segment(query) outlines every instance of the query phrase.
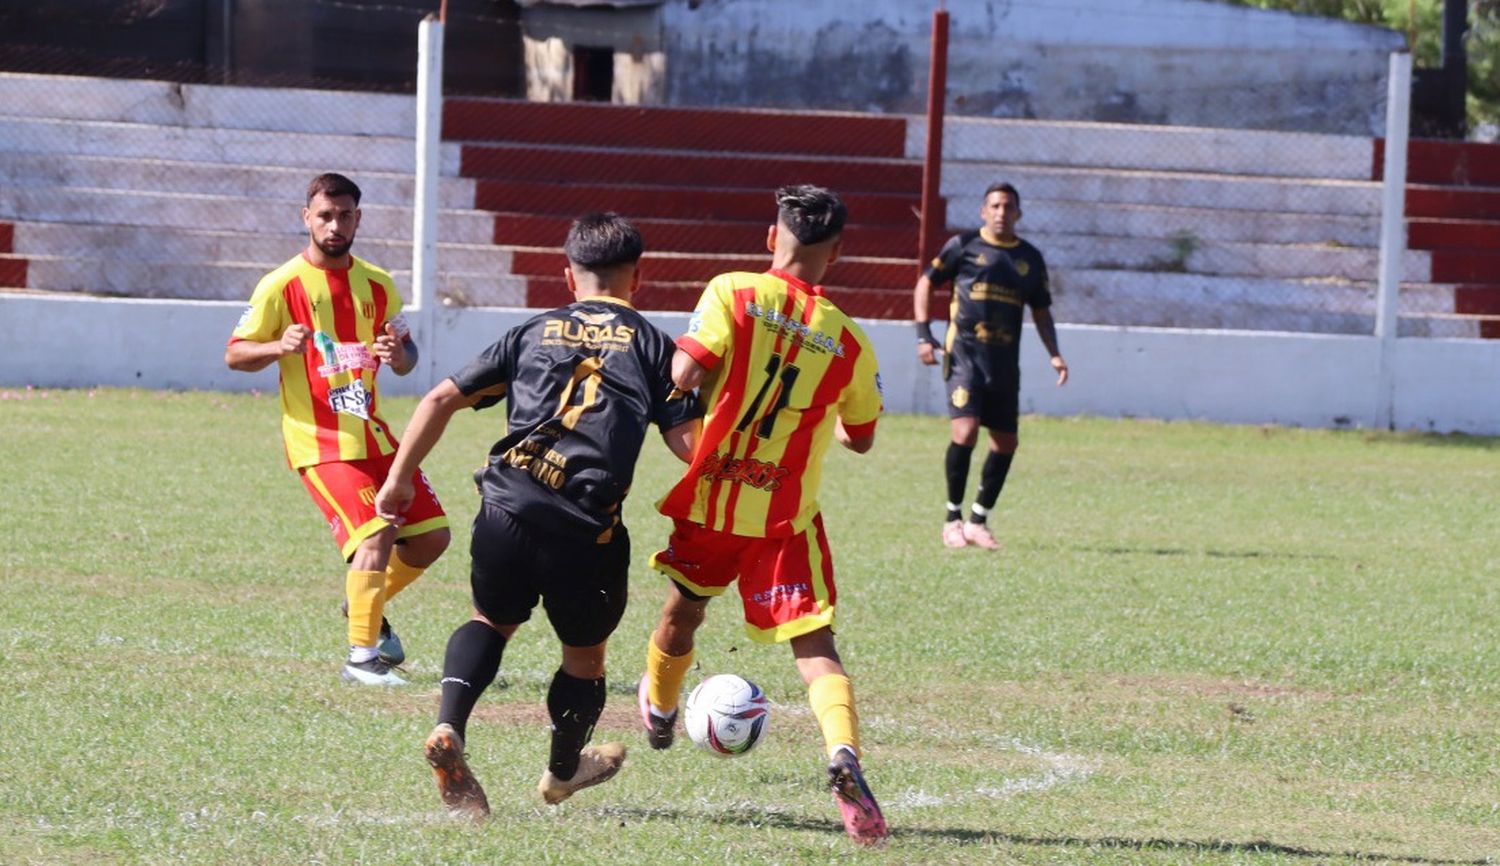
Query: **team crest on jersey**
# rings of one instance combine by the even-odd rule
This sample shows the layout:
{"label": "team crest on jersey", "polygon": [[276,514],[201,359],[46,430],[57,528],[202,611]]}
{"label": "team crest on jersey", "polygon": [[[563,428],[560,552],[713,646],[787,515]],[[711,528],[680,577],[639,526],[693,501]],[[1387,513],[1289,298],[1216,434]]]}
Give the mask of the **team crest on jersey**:
{"label": "team crest on jersey", "polygon": [[988,265],[989,263],[987,256],[982,252],[978,252],[975,257],[975,264],[980,265]]}
{"label": "team crest on jersey", "polygon": [[970,396],[969,391],[965,388],[961,386],[955,388],[952,393],[950,398],[952,405],[956,408],[963,408],[968,404]]}
{"label": "team crest on jersey", "polygon": [[1029,262],[1023,259],[1024,260],[1015,261],[1014,266],[1016,271],[1020,276],[1024,277],[1028,275],[1030,269]]}

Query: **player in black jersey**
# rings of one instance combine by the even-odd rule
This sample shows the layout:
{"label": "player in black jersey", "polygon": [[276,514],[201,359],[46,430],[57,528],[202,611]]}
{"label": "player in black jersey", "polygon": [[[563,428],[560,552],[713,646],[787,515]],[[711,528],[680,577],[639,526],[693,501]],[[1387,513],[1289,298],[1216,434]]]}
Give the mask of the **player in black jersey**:
{"label": "player in black jersey", "polygon": [[[992,550],[1000,547],[985,521],[998,499],[1017,448],[1020,373],[1019,344],[1025,307],[1030,307],[1036,330],[1048,353],[1060,387],[1068,381],[1069,369],[1058,348],[1046,265],[1040,250],[1014,233],[1022,212],[1020,194],[1009,183],[995,183],[985,191],[981,229],[950,238],[919,279],[913,294],[919,360],[926,365],[937,364],[937,344],[930,331],[929,306],[933,287],[951,281],[954,286],[943,350],[943,375],[947,385],[951,439],[945,459],[948,502],[942,537],[948,548],[973,545]],[[962,506],[972,454],[981,425],[989,431],[989,452],[981,472],[981,482],[967,523],[962,518]]]}
{"label": "player in black jersey", "polygon": [[[629,222],[614,214],[590,214],[575,221],[566,239],[567,278],[576,302],[537,316],[512,329],[459,372],[436,386],[418,404],[392,466],[416,466],[438,441],[450,417],[462,407],[485,408],[507,399],[507,434],[492,447],[487,464],[476,475],[483,499],[471,540],[474,617],[454,632],[446,649],[438,722],[424,746],[443,800],[451,810],[475,816],[487,815],[489,803],[463,758],[466,723],[479,696],[496,677],[505,643],[540,601],[562,645],[562,662],[552,681],[547,700],[552,726],[550,761],[537,789],[548,803],[559,803],[578,790],[611,779],[625,758],[623,744],[587,745],[605,703],[605,644],[625,611],[630,548],[621,510],[649,424],[656,423],[668,447],[685,462],[690,456],[702,413],[694,396],[676,391],[671,380],[672,339],[641,316],[628,301],[639,284],[640,234]],[[411,498],[410,474],[392,472],[376,498],[376,512],[395,523]]]}

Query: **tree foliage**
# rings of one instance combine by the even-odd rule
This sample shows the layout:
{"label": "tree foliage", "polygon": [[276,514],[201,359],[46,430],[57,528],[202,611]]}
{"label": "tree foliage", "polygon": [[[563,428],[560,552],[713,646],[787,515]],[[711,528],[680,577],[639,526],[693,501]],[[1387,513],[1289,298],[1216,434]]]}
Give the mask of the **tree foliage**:
{"label": "tree foliage", "polygon": [[[1414,62],[1418,67],[1435,67],[1441,64],[1443,0],[1226,0],[1235,4],[1343,19],[1352,22],[1383,26],[1408,34]],[[1468,61],[1467,113],[1470,127],[1485,123],[1500,124],[1500,0],[1469,0],[1469,29],[1465,39]]]}

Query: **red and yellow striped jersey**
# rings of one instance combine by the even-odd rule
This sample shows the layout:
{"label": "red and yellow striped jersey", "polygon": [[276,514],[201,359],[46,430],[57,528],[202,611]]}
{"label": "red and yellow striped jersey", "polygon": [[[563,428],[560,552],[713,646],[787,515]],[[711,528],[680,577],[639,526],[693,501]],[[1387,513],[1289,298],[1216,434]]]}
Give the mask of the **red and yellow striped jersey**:
{"label": "red and yellow striped jersey", "polygon": [[864,331],[815,287],[776,269],[763,274],[737,272],[718,275],[707,286],[677,346],[710,370],[699,391],[707,416],[688,472],[657,506],[663,514],[693,521],[714,530],[750,537],[786,537],[805,531],[819,511],[817,500],[823,462],[838,416],[853,437],[872,434],[882,407],[876,356]]}
{"label": "red and yellow striped jersey", "polygon": [[300,323],[314,331],[307,352],[279,358],[283,435],[288,463],[292,468],[392,454],[398,445],[387,424],[381,419],[375,377],[381,363],[372,350],[374,339],[389,321],[403,337],[409,331],[400,315],[401,299],[388,272],[354,256],[348,270],[326,270],[313,265],[302,253],[262,278],[229,340],[277,341],[289,325]]}

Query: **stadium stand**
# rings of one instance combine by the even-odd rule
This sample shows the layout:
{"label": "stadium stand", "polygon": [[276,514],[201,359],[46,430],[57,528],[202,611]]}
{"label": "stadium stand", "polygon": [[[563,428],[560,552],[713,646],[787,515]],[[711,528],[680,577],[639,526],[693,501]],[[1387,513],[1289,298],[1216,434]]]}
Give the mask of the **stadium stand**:
{"label": "stadium stand", "polygon": [[[41,291],[213,299],[244,299],[259,275],[299,249],[304,232],[294,209],[301,186],[316,171],[341,170],[358,180],[366,194],[358,252],[409,282],[415,100],[407,96],[0,74],[0,285]],[[852,214],[845,256],[829,273],[830,290],[852,313],[875,318],[907,318],[916,267],[923,124],[919,118],[839,113],[791,113],[449,99],[444,111],[438,294],[448,305],[549,306],[565,298],[559,242],[570,218],[587,209],[612,208],[637,219],[648,242],[642,308],[689,309],[705,279],[724,269],[763,269],[770,188],[784,182],[822,182],[845,193]],[[1022,234],[1043,248],[1052,267],[1058,321],[1091,324],[1370,333],[1373,321],[1380,197],[1378,142],[1358,137],[1077,123],[949,118],[942,185],[951,232],[974,226],[983,187],[997,177],[1016,183],[1026,199]],[[1411,247],[1403,261],[1402,334],[1476,337],[1482,325],[1465,314],[1499,312],[1500,149],[1412,142]]]}

